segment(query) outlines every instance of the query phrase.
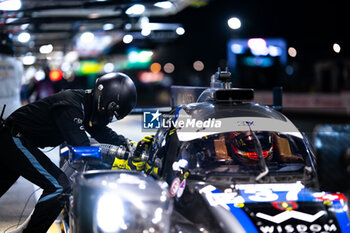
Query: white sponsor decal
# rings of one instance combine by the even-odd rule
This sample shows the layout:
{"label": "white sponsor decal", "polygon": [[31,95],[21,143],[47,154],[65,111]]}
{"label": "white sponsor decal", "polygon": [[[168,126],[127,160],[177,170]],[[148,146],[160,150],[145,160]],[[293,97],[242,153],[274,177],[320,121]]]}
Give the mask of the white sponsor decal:
{"label": "white sponsor decal", "polygon": [[244,199],[235,192],[229,193],[213,193],[211,192],[217,189],[213,186],[211,185],[207,185],[209,186],[206,186],[200,190],[200,193],[204,193],[207,200],[211,206],[217,206],[219,205],[223,207],[228,210],[229,210],[229,208],[228,204],[238,204],[246,202],[244,200]]}
{"label": "white sponsor decal", "polygon": [[314,233],[319,232],[325,233],[336,232],[337,228],[335,224],[327,225],[329,224],[324,224],[323,226],[319,224],[312,224],[308,226],[303,224],[293,225],[287,224],[289,225],[281,226],[280,225],[274,226],[260,226],[259,228],[261,232],[266,233],[275,233],[275,232],[280,233],[284,232],[291,233],[299,232],[302,233],[310,232]]}
{"label": "white sponsor decal", "polygon": [[322,216],[326,214],[326,211],[320,211],[314,215],[301,212],[293,210],[289,211],[285,211],[274,216],[272,216],[259,212],[255,215],[258,217],[269,221],[278,224],[288,220],[292,218],[308,222],[313,222]]}
{"label": "white sponsor decal", "polygon": [[179,178],[175,178],[172,183],[170,187],[170,196],[173,197],[176,195],[179,189],[180,185],[180,180]]}
{"label": "white sponsor decal", "polygon": [[[206,127],[203,129],[197,130],[202,127],[183,127],[177,130],[178,137],[180,141],[188,141],[210,135],[220,133],[226,132],[241,131],[245,131],[250,130],[248,126],[252,121],[251,129],[254,131],[268,131],[281,132],[285,134],[289,134],[295,136],[299,138],[303,138],[302,135],[290,120],[284,121],[275,119],[258,117],[231,117],[229,118],[212,119],[208,124],[214,127]],[[181,115],[177,121],[182,121],[186,122],[188,118],[188,114],[187,116],[181,118]],[[188,126],[192,126],[191,120],[190,123]]]}
{"label": "white sponsor decal", "polygon": [[252,195],[248,196],[249,199],[256,202],[269,202],[274,201],[278,199],[278,195],[272,192],[272,190],[268,189],[264,189],[266,190],[262,190],[258,191]]}
{"label": "white sponsor decal", "polygon": [[182,196],[186,186],[186,179],[184,179],[181,183],[177,192],[177,197],[180,198]]}
{"label": "white sponsor decal", "polygon": [[277,194],[273,192],[287,192],[286,197],[285,197],[287,201],[296,201],[298,200],[298,196],[299,192],[305,187],[299,182],[294,183],[290,184],[285,183],[271,184],[263,184],[255,185],[257,184],[238,185],[237,188],[244,191],[247,194],[253,194],[248,196],[249,199],[253,201],[260,202],[268,202],[275,201],[279,198]]}
{"label": "white sponsor decal", "polygon": [[[213,191],[217,189],[211,185],[206,186],[200,190],[201,193],[205,193],[207,198],[213,205],[222,204],[231,204],[242,203],[250,201],[259,202],[266,202],[277,201],[282,197],[281,201],[297,201],[299,192],[305,187],[299,182],[295,183],[291,183],[263,184],[244,184],[236,185],[235,188],[242,191],[240,196],[236,193],[213,193]],[[281,197],[276,192],[282,192]]]}

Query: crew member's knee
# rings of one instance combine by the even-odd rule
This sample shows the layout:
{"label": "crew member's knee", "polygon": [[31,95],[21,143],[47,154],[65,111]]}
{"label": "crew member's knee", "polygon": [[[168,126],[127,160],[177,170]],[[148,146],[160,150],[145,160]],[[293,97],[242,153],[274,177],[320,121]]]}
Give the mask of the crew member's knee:
{"label": "crew member's knee", "polygon": [[43,189],[43,194],[39,201],[40,202],[51,200],[55,200],[61,202],[66,202],[71,192],[71,185],[67,177],[63,172],[57,179],[56,182],[52,182],[53,186],[48,187]]}
{"label": "crew member's knee", "polygon": [[63,173],[59,176],[58,181],[62,188],[61,194],[64,195],[69,195],[71,192],[71,184],[67,176]]}

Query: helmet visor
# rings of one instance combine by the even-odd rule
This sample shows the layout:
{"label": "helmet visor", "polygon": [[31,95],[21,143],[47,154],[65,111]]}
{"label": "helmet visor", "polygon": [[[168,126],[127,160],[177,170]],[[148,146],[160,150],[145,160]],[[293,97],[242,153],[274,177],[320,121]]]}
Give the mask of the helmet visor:
{"label": "helmet visor", "polygon": [[124,118],[125,117],[119,114],[118,113],[116,110],[114,111],[113,112],[114,117],[115,116],[117,120],[120,120]]}
{"label": "helmet visor", "polygon": [[117,112],[117,111],[119,107],[115,102],[112,102],[108,104],[107,109],[107,113],[106,111],[108,118],[108,119],[110,123],[113,119],[113,115],[114,116],[119,120],[120,118]]}
{"label": "helmet visor", "polygon": [[107,111],[109,120],[112,121],[113,117],[114,115],[118,121],[119,120],[120,120],[124,118],[124,115],[120,113],[120,106],[114,102],[111,102],[108,106]]}

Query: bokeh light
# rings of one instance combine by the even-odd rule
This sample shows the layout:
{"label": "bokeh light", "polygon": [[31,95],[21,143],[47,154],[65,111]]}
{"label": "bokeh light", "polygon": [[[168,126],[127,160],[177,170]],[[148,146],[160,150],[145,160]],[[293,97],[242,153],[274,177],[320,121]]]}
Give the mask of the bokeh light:
{"label": "bokeh light", "polygon": [[197,71],[202,71],[204,68],[204,63],[203,62],[198,60],[199,61],[195,61],[193,64],[193,68]]}
{"label": "bokeh light", "polygon": [[170,73],[169,74],[174,72],[175,68],[175,66],[171,63],[167,63],[163,66],[165,67],[163,68],[166,73]]}
{"label": "bokeh light", "polygon": [[51,81],[59,81],[63,78],[63,74],[61,70],[58,69],[54,69],[50,71],[49,76]]}
{"label": "bokeh light", "polygon": [[296,57],[297,53],[296,49],[294,47],[290,47],[289,46],[288,51],[289,56],[294,57]]}
{"label": "bokeh light", "polygon": [[22,43],[26,43],[30,40],[31,36],[28,32],[23,32],[19,34],[18,37],[18,41]]}
{"label": "bokeh light", "polygon": [[150,67],[151,72],[156,73],[161,71],[161,65],[159,63],[155,62],[156,63],[152,63]]}
{"label": "bokeh light", "polygon": [[341,49],[340,45],[336,43],[334,43],[333,46],[333,50],[335,53],[339,53]]}
{"label": "bokeh light", "polygon": [[183,35],[185,33],[185,29],[183,27],[179,27],[176,29],[176,33],[179,35]]}
{"label": "bokeh light", "polygon": [[133,40],[133,36],[129,34],[126,34],[125,36],[124,34],[123,41],[126,45],[127,44],[131,43]]}
{"label": "bokeh light", "polygon": [[241,27],[241,23],[240,19],[236,17],[233,17],[231,18],[227,21],[228,25],[231,29],[236,30],[240,28]]}

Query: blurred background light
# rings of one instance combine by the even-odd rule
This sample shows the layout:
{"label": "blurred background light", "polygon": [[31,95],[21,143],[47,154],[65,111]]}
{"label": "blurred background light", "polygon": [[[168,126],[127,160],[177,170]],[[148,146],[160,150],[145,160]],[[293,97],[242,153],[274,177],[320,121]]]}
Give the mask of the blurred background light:
{"label": "blurred background light", "polygon": [[152,58],[153,52],[150,50],[139,50],[136,48],[130,49],[132,50],[127,51],[127,61],[124,65],[120,66],[120,64],[115,64],[116,69],[130,68],[135,69],[149,69]]}
{"label": "blurred background light", "polygon": [[39,49],[40,53],[43,54],[48,54],[52,52],[53,50],[53,45],[51,44],[47,44],[49,45],[42,45]]}
{"label": "blurred background light", "polygon": [[154,6],[165,9],[170,9],[173,5],[173,3],[169,1],[162,1],[160,2],[156,2],[154,5]]}
{"label": "blurred background light", "polygon": [[30,40],[31,36],[28,32],[21,32],[18,36],[17,38],[19,42],[24,43],[26,43]]}
{"label": "blurred background light", "polygon": [[141,17],[140,20],[140,26],[142,30],[141,29],[141,34],[144,36],[146,36],[150,35],[151,31],[150,23],[149,22],[149,18],[147,17]]}
{"label": "blurred background light", "polygon": [[67,72],[71,71],[72,67],[70,63],[68,62],[63,62],[61,65],[61,69],[63,72]]}
{"label": "blurred background light", "polygon": [[151,64],[150,68],[151,72],[156,73],[161,71],[161,65],[159,63],[155,62]]}
{"label": "blurred background light", "polygon": [[82,61],[81,60],[77,67],[75,67],[74,68],[75,64],[73,64],[73,69],[77,69],[76,70],[77,75],[82,75],[95,74],[99,73],[103,71],[103,63],[95,60],[93,59],[89,60],[86,60]]}
{"label": "blurred background light", "polygon": [[6,1],[1,1],[0,4],[0,10],[9,11],[15,11],[20,9],[22,5],[21,1],[19,0],[4,0]]}
{"label": "blurred background light", "polygon": [[142,28],[148,25],[149,23],[149,18],[145,16],[143,17],[141,17],[140,20],[140,24],[141,28]]}
{"label": "blurred background light", "polygon": [[96,19],[100,17],[101,15],[97,13],[92,13],[88,15],[88,18],[91,19]]}
{"label": "blurred background light", "polygon": [[339,53],[341,49],[340,45],[336,43],[333,44],[333,49],[335,53]]}
{"label": "blurred background light", "polygon": [[270,45],[269,47],[268,45],[268,49],[269,55],[273,57],[280,56],[282,55],[282,51],[280,47]]}
{"label": "blurred background light", "polygon": [[202,71],[204,68],[204,63],[201,61],[198,60],[193,63],[193,68],[197,71]]}
{"label": "blurred background light", "polygon": [[131,63],[135,62],[138,62],[138,52],[136,51],[132,51],[128,53],[128,58],[129,62],[133,62]]}
{"label": "blurred background light", "polygon": [[133,36],[129,34],[126,34],[125,36],[124,34],[123,41],[126,45],[127,44],[131,43],[133,40]]}
{"label": "blurred background light", "polygon": [[245,57],[243,61],[242,61],[244,65],[252,67],[271,67],[273,65],[273,61],[270,57],[260,56],[251,56],[249,57]]}
{"label": "blurred background light", "polygon": [[269,51],[268,50],[266,40],[262,38],[252,38],[247,41],[248,46],[251,50],[252,53],[257,56],[260,55],[267,55]]}
{"label": "blurred background light", "polygon": [[36,57],[32,55],[27,55],[23,57],[22,60],[23,64],[26,65],[31,65],[35,63],[36,59]]}
{"label": "blurred background light", "polygon": [[183,35],[185,33],[185,29],[182,27],[177,27],[176,29],[176,33],[179,35]]}
{"label": "blurred background light", "polygon": [[34,76],[35,80],[40,81],[45,79],[45,72],[41,69],[37,71]]}
{"label": "blurred background light", "polygon": [[141,72],[139,78],[140,81],[144,83],[150,83],[159,82],[163,80],[164,78],[164,73],[160,72]]}
{"label": "blurred background light", "polygon": [[49,76],[50,80],[55,82],[56,81],[60,81],[63,77],[63,72],[60,70],[58,69],[54,69],[50,71]]}
{"label": "blurred background light", "polygon": [[131,30],[132,26],[132,24],[130,23],[126,23],[124,27],[126,31],[127,30]]}
{"label": "blurred background light", "polygon": [[150,61],[151,57],[153,54],[153,52],[151,51],[140,51],[138,54],[138,61],[141,62],[146,62]]}
{"label": "blurred background light", "polygon": [[297,53],[296,49],[293,47],[289,47],[288,50],[288,55],[292,57],[296,57]]}
{"label": "blurred background light", "polygon": [[81,34],[80,41],[81,39],[82,43],[89,43],[93,42],[95,36],[94,35],[92,32],[83,32],[85,33]]}
{"label": "blurred background light", "polygon": [[103,30],[108,31],[114,29],[114,25],[111,23],[107,23],[103,25]]}
{"label": "blurred background light", "polygon": [[79,56],[77,51],[70,51],[64,56],[64,60],[67,62],[72,63],[76,61],[77,61]]}
{"label": "blurred background light", "polygon": [[78,52],[79,56],[84,57],[95,57],[105,49],[111,44],[113,40],[111,35],[106,33],[100,32],[99,32],[95,34],[91,32],[85,32],[80,35],[80,37],[78,34],[78,36],[73,46],[74,46],[73,49]]}
{"label": "blurred background light", "polygon": [[141,35],[146,36],[150,35],[151,33],[151,29],[147,27],[143,28],[141,31]]}
{"label": "blurred background light", "polygon": [[24,30],[28,29],[29,25],[29,23],[25,24],[23,24],[19,27],[23,30]]}
{"label": "blurred background light", "polygon": [[240,28],[241,27],[241,23],[240,19],[236,17],[234,17],[230,18],[227,22],[228,26],[232,29],[235,30]]}
{"label": "blurred background light", "polygon": [[127,9],[125,13],[128,15],[142,15],[140,14],[144,13],[145,9],[145,6],[141,4],[136,4],[132,6]]}
{"label": "blurred background light", "polygon": [[290,76],[294,74],[294,69],[291,65],[287,65],[285,69],[285,72],[288,73],[286,74]]}
{"label": "blurred background light", "polygon": [[244,53],[244,49],[242,45],[238,44],[232,44],[231,47],[231,51],[236,54],[240,54]]}
{"label": "blurred background light", "polygon": [[113,72],[115,67],[113,63],[106,63],[103,68],[104,72],[106,73]]}
{"label": "blurred background light", "polygon": [[164,72],[169,73],[169,74],[174,72],[175,68],[175,66],[171,63],[166,63],[163,68],[164,70]]}

